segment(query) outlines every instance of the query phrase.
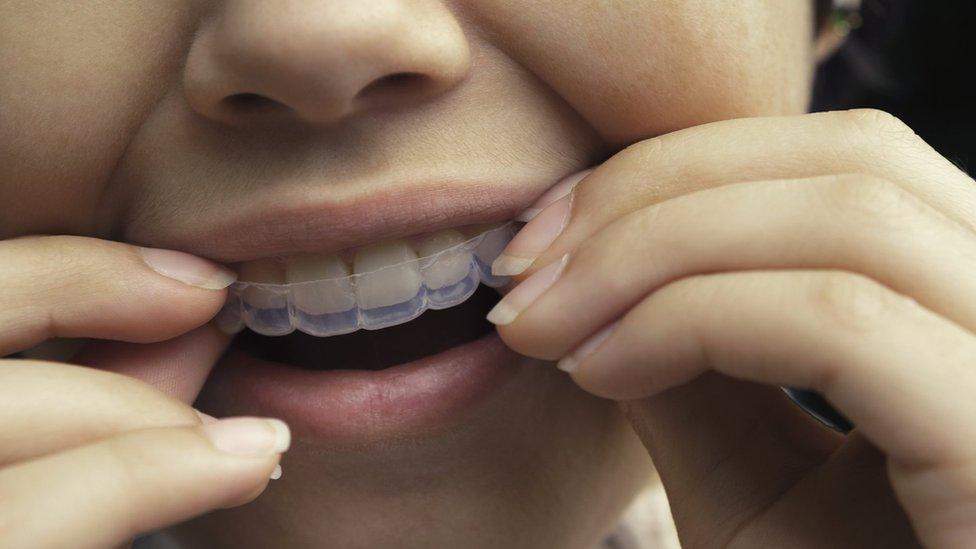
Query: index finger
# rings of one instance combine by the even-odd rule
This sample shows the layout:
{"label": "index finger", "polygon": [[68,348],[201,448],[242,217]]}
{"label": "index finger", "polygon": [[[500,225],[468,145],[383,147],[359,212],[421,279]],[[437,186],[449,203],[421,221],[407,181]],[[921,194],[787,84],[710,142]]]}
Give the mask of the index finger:
{"label": "index finger", "polygon": [[794,116],[728,120],[689,128],[636,143],[613,156],[578,183],[571,195],[547,205],[513,240],[493,266],[497,275],[514,275],[521,278],[574,250],[578,244],[615,220],[641,208],[706,189],[750,181],[807,178],[844,173],[872,174],[894,183],[967,228],[976,231],[976,186],[971,178],[938,153],[893,116],[871,109]]}

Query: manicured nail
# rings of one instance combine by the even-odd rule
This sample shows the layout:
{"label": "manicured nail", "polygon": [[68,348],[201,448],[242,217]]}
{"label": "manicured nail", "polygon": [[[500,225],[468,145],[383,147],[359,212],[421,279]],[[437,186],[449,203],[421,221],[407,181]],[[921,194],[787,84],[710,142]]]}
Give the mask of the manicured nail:
{"label": "manicured nail", "polygon": [[566,254],[559,260],[539,270],[518,285],[501,300],[487,315],[487,320],[497,325],[506,325],[514,321],[520,313],[530,305],[558,279],[568,260],[569,254]]}
{"label": "manicured nail", "polygon": [[520,274],[533,264],[536,258],[547,249],[564,229],[569,219],[572,206],[573,195],[569,194],[551,204],[523,228],[518,233],[492,264],[492,274],[498,276],[510,276]]}
{"label": "manicured nail", "polygon": [[492,264],[492,274],[499,276],[510,276],[520,274],[529,268],[540,254],[547,249],[563,230],[568,222],[572,205],[572,192],[577,184],[593,171],[589,169],[566,177],[543,194],[532,206],[516,216],[516,220],[528,222]]}
{"label": "manicured nail", "polygon": [[269,479],[273,480],[277,480],[281,478],[282,474],[282,469],[279,463],[278,465],[276,465],[273,471],[269,477]]}
{"label": "manicured nail", "polygon": [[582,361],[596,351],[599,347],[612,333],[620,321],[617,321],[605,327],[595,334],[587,339],[569,354],[564,357],[557,362],[557,368],[568,373],[574,372]]}
{"label": "manicured nail", "polygon": [[189,285],[206,289],[222,289],[227,287],[236,280],[236,273],[216,263],[187,253],[171,250],[141,247],[140,251],[145,263],[157,273]]}
{"label": "manicured nail", "polygon": [[578,183],[593,171],[593,168],[575,173],[566,177],[551,187],[542,195],[528,208],[516,216],[514,220],[525,222],[529,222],[545,208],[556,201],[570,193]]}
{"label": "manicured nail", "polygon": [[290,431],[287,425],[280,420],[269,418],[245,417],[238,417],[220,420],[216,422],[203,425],[201,429],[217,449],[231,454],[247,456],[268,456],[286,452],[290,445]]}

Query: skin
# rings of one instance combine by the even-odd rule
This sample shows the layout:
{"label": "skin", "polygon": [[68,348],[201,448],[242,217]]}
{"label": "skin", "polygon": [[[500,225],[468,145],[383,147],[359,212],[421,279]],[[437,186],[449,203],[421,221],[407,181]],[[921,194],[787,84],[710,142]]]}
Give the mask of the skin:
{"label": "skin", "polygon": [[[538,2],[492,1],[336,2],[101,2],[65,10],[63,2],[0,2],[0,281],[0,356],[54,337],[99,337],[74,362],[5,360],[1,382],[0,545],[105,546],[204,514],[176,532],[188,546],[545,546],[588,547],[601,538],[648,477],[652,455],[671,498],[680,535],[688,546],[754,545],[759,538],[813,543],[829,531],[837,547],[882,539],[894,545],[961,546],[974,535],[974,377],[962,360],[973,352],[974,295],[960,278],[973,244],[973,183],[895,121],[875,113],[804,116],[818,44],[809,6],[796,2]],[[355,449],[332,449],[326,441],[296,440],[286,459],[286,476],[250,505],[226,510],[260,495],[282,448],[247,457],[217,450],[211,425],[190,408],[227,340],[206,325],[226,295],[217,265],[197,262],[197,278],[160,276],[133,245],[218,257],[188,239],[201,220],[228,210],[257,211],[284,198],[323,193],[336,208],[435,176],[465,185],[491,182],[500,192],[536,197],[562,175],[603,162],[574,192],[571,222],[528,272],[572,253],[560,280],[500,330],[507,343],[529,357],[558,360],[615,317],[625,317],[613,334],[569,376],[551,367],[533,364],[477,415],[451,431]],[[783,384],[820,389],[859,425],[860,432],[844,441],[814,425],[770,387]],[[256,93],[272,99],[259,111],[226,109],[226,96]],[[219,416],[234,406],[205,395],[196,405]],[[375,80],[402,71],[425,75],[404,85]],[[48,528],[52,502],[63,502],[64,528]],[[41,483],[55,474],[74,482]]]}

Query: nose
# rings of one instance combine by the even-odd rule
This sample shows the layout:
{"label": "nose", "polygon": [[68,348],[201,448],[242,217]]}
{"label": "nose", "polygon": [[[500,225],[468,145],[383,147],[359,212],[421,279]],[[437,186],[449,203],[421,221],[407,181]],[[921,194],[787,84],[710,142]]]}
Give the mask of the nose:
{"label": "nose", "polygon": [[190,107],[205,117],[235,126],[254,121],[298,120],[310,124],[331,124],[363,111],[404,108],[430,99],[457,85],[467,75],[471,57],[466,37],[454,15],[438,0],[225,0],[201,24],[188,53],[183,76],[184,94]]}

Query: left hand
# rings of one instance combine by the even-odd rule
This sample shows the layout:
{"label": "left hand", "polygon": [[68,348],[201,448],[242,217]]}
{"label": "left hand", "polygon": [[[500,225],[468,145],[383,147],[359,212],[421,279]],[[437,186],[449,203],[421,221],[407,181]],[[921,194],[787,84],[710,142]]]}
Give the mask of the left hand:
{"label": "left hand", "polygon": [[[584,390],[621,402],[662,476],[682,542],[687,546],[891,546],[976,547],[976,183],[889,114],[864,110],[788,117],[732,120],[687,129],[631,145],[594,170],[567,197],[548,206],[524,228],[497,265],[510,272],[531,265],[491,316],[505,342],[523,355],[560,362]],[[846,437],[828,430],[787,400],[779,385],[817,390],[857,425]]]}

